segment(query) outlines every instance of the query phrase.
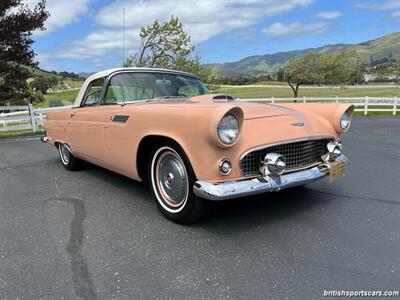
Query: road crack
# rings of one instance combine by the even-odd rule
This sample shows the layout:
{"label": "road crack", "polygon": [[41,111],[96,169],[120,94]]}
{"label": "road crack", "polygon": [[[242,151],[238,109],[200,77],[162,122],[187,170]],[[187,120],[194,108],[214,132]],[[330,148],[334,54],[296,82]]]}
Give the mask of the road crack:
{"label": "road crack", "polygon": [[97,299],[94,286],[92,282],[88,267],[82,254],[82,250],[84,238],[83,222],[86,216],[86,212],[84,203],[81,199],[73,198],[65,198],[61,197],[61,191],[57,181],[57,177],[55,177],[56,200],[59,201],[71,203],[74,211],[74,216],[70,224],[70,235],[66,250],[70,257],[70,262],[74,289],[79,299]]}

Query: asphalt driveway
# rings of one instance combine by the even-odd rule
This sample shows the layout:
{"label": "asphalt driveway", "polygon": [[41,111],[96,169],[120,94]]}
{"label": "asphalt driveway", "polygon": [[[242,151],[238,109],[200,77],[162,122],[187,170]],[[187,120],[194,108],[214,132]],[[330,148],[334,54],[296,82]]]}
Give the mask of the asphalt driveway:
{"label": "asphalt driveway", "polygon": [[323,297],[324,290],[400,290],[400,118],[354,118],[350,132],[343,137],[344,151],[350,158],[351,163],[344,179],[332,184],[325,180],[311,184],[305,188],[218,203],[204,221],[191,226],[180,226],[166,220],[158,212],[146,186],[109,171],[93,166],[78,172],[68,172],[62,167],[54,148],[34,140],[0,142],[0,299],[124,299],[170,298],[175,299],[318,299]]}

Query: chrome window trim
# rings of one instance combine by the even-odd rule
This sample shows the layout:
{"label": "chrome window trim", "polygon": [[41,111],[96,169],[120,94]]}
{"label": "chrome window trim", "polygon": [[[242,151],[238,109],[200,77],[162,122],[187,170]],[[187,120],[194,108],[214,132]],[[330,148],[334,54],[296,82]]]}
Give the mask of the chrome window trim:
{"label": "chrome window trim", "polygon": [[[75,107],[73,108],[91,107],[95,107],[101,105],[103,100],[103,95],[105,87],[106,87],[105,84],[107,80],[107,78],[105,77],[98,77],[100,78],[93,79],[88,85],[85,91],[82,99],[81,104],[79,107]],[[87,97],[92,86],[95,81],[99,81],[97,80],[103,80],[103,83],[101,89],[99,102],[95,105],[88,105],[86,106],[85,104],[87,100]]]}
{"label": "chrome window trim", "polygon": [[148,102],[148,99],[139,100],[122,102],[120,101],[115,103],[109,104],[105,104],[105,99],[109,85],[110,82],[112,78],[116,75],[126,73],[147,73],[166,74],[179,75],[188,77],[199,80],[203,85],[207,88],[200,78],[193,74],[179,71],[168,70],[158,69],[138,69],[136,70],[129,69],[125,70],[119,70],[112,72],[105,78],[104,83],[103,89],[100,98],[100,105],[116,105],[138,103]]}
{"label": "chrome window trim", "polygon": [[179,71],[163,69],[153,69],[140,68],[136,69],[125,69],[127,70],[122,69],[111,72],[108,76],[110,78],[115,75],[121,73],[157,73],[164,74],[162,73],[169,74],[180,75],[194,78],[200,80],[200,79],[197,75],[190,73]]}

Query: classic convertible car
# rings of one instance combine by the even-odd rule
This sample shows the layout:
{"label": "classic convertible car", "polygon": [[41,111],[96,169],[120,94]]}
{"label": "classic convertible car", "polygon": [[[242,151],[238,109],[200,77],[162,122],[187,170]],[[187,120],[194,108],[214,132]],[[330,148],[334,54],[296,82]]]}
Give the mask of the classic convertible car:
{"label": "classic convertible car", "polygon": [[195,75],[171,70],[131,68],[121,68],[103,71],[93,75],[85,81],[71,109],[48,113],[44,125],[46,133],[42,140],[56,146],[63,166],[68,170],[80,169],[84,160],[139,181],[148,180],[157,206],[168,219],[181,223],[192,222],[204,215],[211,200],[218,201],[301,186],[327,176],[334,180],[342,175],[347,164],[347,159],[341,152],[340,134],[349,130],[354,106],[345,104],[321,104],[283,103],[278,105],[241,102],[228,95],[211,95],[206,87]]}

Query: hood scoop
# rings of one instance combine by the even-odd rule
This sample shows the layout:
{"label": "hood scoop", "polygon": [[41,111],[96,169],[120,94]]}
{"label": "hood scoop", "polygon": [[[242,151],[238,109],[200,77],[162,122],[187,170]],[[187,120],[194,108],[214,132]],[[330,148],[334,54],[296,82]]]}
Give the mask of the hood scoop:
{"label": "hood scoop", "polygon": [[202,95],[191,97],[190,99],[194,101],[203,102],[234,102],[235,100],[232,96],[224,94],[205,94],[207,95]]}
{"label": "hood scoop", "polygon": [[220,95],[216,95],[212,97],[213,102],[214,101],[223,102],[229,102],[234,101],[234,98],[232,96],[223,94],[218,94]]}

